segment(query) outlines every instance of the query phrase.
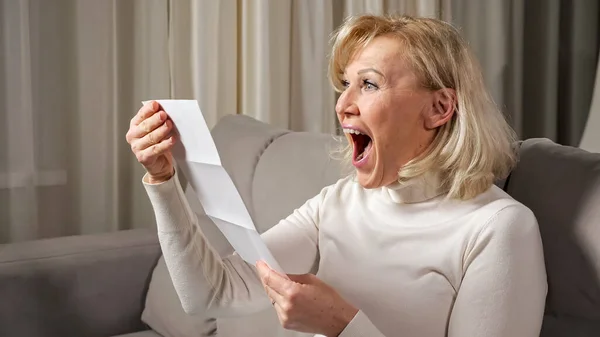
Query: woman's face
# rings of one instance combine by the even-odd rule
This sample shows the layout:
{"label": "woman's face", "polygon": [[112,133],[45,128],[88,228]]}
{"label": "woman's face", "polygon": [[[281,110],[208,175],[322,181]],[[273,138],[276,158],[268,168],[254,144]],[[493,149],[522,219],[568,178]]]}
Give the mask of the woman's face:
{"label": "woman's face", "polygon": [[418,78],[403,59],[401,43],[392,37],[381,36],[376,38],[363,49],[357,52],[346,68],[343,76],[345,87],[336,105],[336,113],[342,127],[353,146],[353,155],[352,162],[356,170],[359,183],[366,188],[376,188],[390,184],[398,179],[398,171],[402,166],[425,150],[433,140],[435,129],[431,123],[434,111],[440,111],[440,107],[436,110],[436,93],[421,87]]}

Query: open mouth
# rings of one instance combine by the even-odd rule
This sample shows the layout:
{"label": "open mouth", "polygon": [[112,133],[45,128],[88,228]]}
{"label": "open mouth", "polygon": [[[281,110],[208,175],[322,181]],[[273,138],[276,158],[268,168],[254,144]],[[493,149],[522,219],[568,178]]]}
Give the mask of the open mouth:
{"label": "open mouth", "polygon": [[353,144],[353,161],[356,165],[366,159],[372,147],[372,141],[371,137],[366,134],[354,129],[344,129],[344,133],[349,134],[352,140]]}

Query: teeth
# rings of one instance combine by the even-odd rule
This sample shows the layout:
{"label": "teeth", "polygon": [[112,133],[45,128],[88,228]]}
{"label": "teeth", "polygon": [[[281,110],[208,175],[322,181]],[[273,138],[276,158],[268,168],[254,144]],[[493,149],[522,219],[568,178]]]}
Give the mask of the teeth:
{"label": "teeth", "polygon": [[360,131],[352,129],[344,128],[343,131],[345,133],[361,135],[362,133]]}

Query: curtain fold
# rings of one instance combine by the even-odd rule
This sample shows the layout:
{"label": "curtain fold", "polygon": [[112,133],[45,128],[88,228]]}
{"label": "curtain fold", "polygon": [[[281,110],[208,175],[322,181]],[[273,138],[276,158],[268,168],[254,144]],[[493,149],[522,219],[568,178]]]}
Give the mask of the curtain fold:
{"label": "curtain fold", "polygon": [[579,147],[585,150],[592,152],[600,153],[600,132],[597,131],[600,130],[600,58],[596,70],[596,76],[592,102],[589,115]]}
{"label": "curtain fold", "polygon": [[207,1],[180,0],[182,1],[169,1],[170,13],[169,27],[171,79],[171,97],[181,99],[197,99],[207,122],[212,127],[222,116],[238,113],[239,90],[237,82],[238,72],[238,61],[236,57],[240,48],[238,37],[240,32],[237,25],[239,12],[237,0]]}
{"label": "curtain fold", "polygon": [[425,17],[429,17],[449,19],[451,11],[451,0],[343,0],[344,6],[344,16],[368,13],[377,15],[392,14],[406,14]]}
{"label": "curtain fold", "polygon": [[327,76],[330,33],[334,30],[334,7],[330,1],[308,0],[306,1],[294,1],[291,20],[292,26],[291,38],[290,77],[289,128],[296,131],[323,132],[330,133],[334,132],[336,123],[335,107],[335,94],[331,87]]}

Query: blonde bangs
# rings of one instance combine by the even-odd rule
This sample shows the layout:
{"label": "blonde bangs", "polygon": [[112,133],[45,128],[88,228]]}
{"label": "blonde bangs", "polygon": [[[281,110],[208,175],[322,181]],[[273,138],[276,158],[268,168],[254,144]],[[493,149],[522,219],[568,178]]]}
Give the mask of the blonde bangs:
{"label": "blonde bangs", "polygon": [[338,93],[343,90],[343,79],[345,68],[358,51],[362,49],[376,37],[389,32],[389,28],[381,24],[381,19],[374,16],[364,16],[360,17],[348,17],[345,21],[333,34],[332,39],[332,51],[329,59],[328,76],[332,85]]}

